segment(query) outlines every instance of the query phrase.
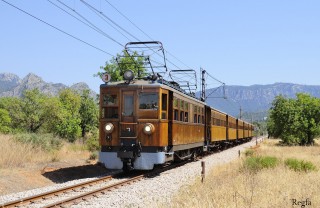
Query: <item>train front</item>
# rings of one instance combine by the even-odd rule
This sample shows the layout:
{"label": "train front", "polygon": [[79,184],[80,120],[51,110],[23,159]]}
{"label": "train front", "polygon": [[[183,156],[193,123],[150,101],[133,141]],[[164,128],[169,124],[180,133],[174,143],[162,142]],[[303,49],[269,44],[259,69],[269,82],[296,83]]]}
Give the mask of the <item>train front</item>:
{"label": "train front", "polygon": [[[100,125],[99,129],[101,150],[99,156],[99,161],[105,165],[109,169],[122,169],[126,171],[133,169],[142,170],[148,170],[153,169],[154,165],[165,163],[167,155],[166,154],[168,143],[168,90],[162,89],[160,84],[156,81],[152,80],[132,80],[126,77],[127,80],[111,83],[102,84],[100,87]],[[126,74],[130,77],[130,71]]]}

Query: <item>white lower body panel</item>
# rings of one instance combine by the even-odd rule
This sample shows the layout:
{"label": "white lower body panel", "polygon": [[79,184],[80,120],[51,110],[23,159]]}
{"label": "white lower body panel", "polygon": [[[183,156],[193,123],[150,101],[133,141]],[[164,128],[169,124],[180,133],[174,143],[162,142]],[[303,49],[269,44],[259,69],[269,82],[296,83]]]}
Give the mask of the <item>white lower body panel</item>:
{"label": "white lower body panel", "polygon": [[[163,152],[152,153],[148,153],[140,152],[141,156],[136,158],[134,162],[134,169],[139,170],[149,170],[153,169],[155,164],[161,164],[165,163],[165,153]],[[122,169],[123,167],[123,163],[120,158],[117,157],[117,152],[99,152],[99,161],[104,164],[106,168],[111,169]]]}

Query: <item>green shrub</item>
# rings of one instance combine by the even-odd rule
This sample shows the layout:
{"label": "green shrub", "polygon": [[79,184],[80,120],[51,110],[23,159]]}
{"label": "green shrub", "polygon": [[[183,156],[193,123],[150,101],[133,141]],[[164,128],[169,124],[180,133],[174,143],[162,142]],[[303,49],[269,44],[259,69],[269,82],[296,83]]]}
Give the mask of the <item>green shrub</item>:
{"label": "green shrub", "polygon": [[98,158],[98,153],[96,152],[92,152],[89,157],[90,160],[94,160]]}
{"label": "green shrub", "polygon": [[255,151],[251,149],[247,149],[244,154],[245,154],[246,157],[252,157],[254,155]]}
{"label": "green shrub", "polygon": [[291,169],[298,172],[304,171],[306,172],[310,171],[314,171],[316,170],[316,166],[312,163],[308,161],[300,160],[292,158],[289,158],[285,160],[285,165]]}
{"label": "green shrub", "polygon": [[86,145],[87,149],[91,152],[99,150],[100,146],[99,145],[99,137],[98,130],[94,130],[96,131],[93,131],[86,135]]}
{"label": "green shrub", "polygon": [[34,148],[39,147],[42,149],[47,151],[56,150],[60,149],[62,146],[62,142],[60,138],[56,137],[51,134],[45,134],[27,133],[23,133],[19,134],[16,134],[14,137],[15,140],[22,143],[26,143],[31,144]]}
{"label": "green shrub", "polygon": [[244,167],[249,170],[252,171],[258,171],[265,168],[274,168],[278,164],[278,160],[276,157],[264,156],[259,156],[257,157],[250,157],[246,158],[246,159],[244,163]]}

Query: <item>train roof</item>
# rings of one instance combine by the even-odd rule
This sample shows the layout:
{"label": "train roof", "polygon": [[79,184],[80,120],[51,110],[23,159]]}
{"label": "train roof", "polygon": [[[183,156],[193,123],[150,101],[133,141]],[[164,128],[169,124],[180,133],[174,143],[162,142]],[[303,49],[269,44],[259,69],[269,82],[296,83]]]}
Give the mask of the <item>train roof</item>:
{"label": "train roof", "polygon": [[157,87],[159,87],[167,89],[184,95],[188,97],[188,98],[203,104],[204,105],[206,105],[206,103],[202,101],[193,94],[187,92],[181,88],[179,86],[177,83],[164,80],[165,79],[159,79],[154,81],[150,80],[138,79],[136,79],[129,82],[123,81],[111,82],[103,84],[100,85],[100,88],[108,87],[109,86],[116,87],[135,86]]}

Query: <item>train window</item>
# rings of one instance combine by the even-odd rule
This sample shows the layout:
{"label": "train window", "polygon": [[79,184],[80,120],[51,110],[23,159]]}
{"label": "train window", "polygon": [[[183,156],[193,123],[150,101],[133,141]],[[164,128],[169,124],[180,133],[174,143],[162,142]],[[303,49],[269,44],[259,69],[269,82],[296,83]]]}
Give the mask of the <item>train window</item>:
{"label": "train window", "polygon": [[103,105],[107,105],[108,106],[113,105],[117,105],[118,103],[117,95],[113,95],[108,94],[104,95],[103,96]]}
{"label": "train window", "polygon": [[167,94],[162,94],[162,111],[167,111]]}
{"label": "train window", "polygon": [[157,110],[158,108],[158,94],[156,93],[140,93],[139,98],[139,109],[146,109]]}
{"label": "train window", "polygon": [[162,94],[162,106],[161,111],[162,109],[161,115],[161,119],[167,119],[167,94]]}
{"label": "train window", "polygon": [[197,116],[198,115],[194,114],[194,123],[197,123]]}
{"label": "train window", "polygon": [[188,112],[185,112],[185,122],[188,122]]}
{"label": "train window", "polygon": [[[124,110],[123,115],[126,116],[133,116],[134,101],[133,96],[134,95],[124,95]],[[112,108],[107,108],[110,109]]]}
{"label": "train window", "polygon": [[178,99],[176,98],[174,98],[173,102],[173,106],[174,108],[178,108]]}
{"label": "train window", "polygon": [[180,109],[183,110],[184,108],[184,101],[182,100],[180,100]]}
{"label": "train window", "polygon": [[180,111],[180,121],[184,121],[184,112],[182,111]]}
{"label": "train window", "polygon": [[178,112],[179,114],[178,110],[175,109],[174,112],[174,120],[178,120]]}
{"label": "train window", "polygon": [[198,106],[194,105],[194,113],[197,113],[197,107]]}
{"label": "train window", "polygon": [[188,104],[189,103],[185,102],[185,106],[184,107],[185,111],[188,111],[189,107],[188,109]]}
{"label": "train window", "polygon": [[201,123],[201,117],[202,116],[198,115],[198,123]]}

